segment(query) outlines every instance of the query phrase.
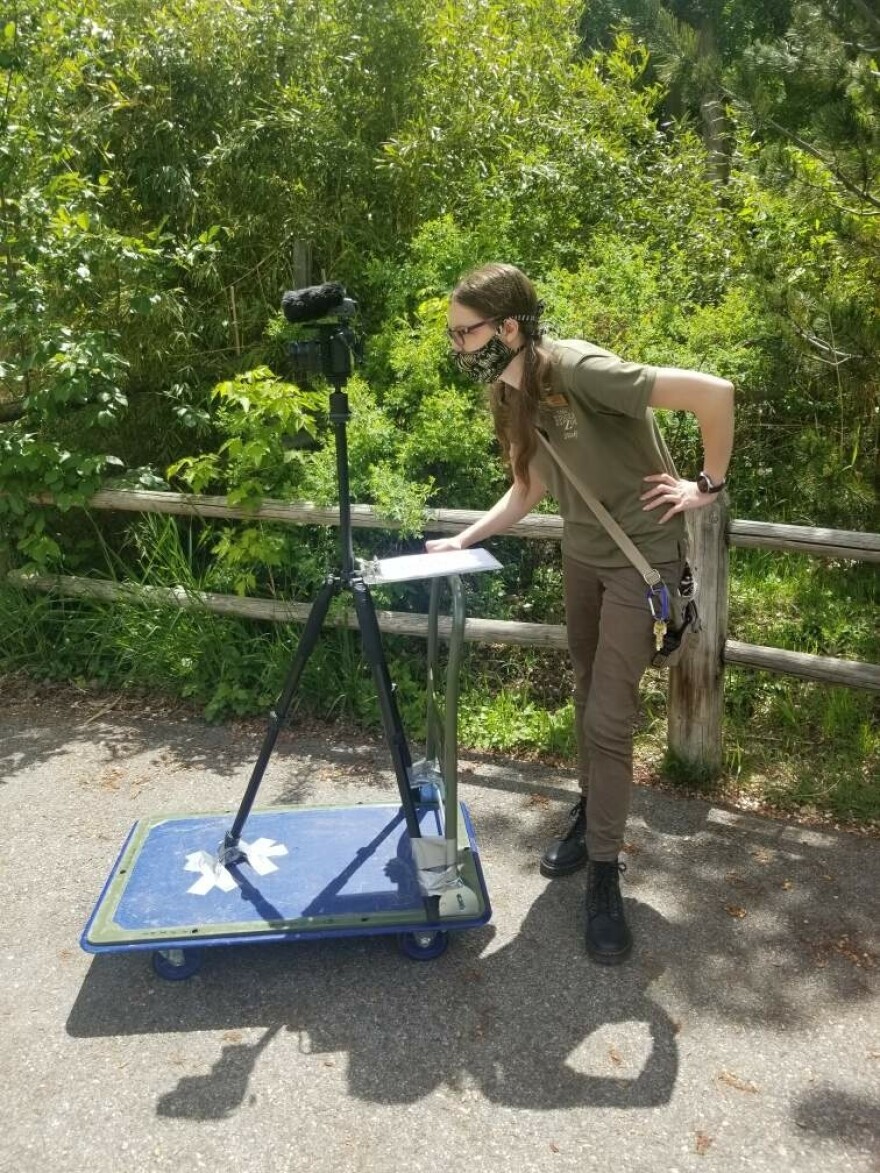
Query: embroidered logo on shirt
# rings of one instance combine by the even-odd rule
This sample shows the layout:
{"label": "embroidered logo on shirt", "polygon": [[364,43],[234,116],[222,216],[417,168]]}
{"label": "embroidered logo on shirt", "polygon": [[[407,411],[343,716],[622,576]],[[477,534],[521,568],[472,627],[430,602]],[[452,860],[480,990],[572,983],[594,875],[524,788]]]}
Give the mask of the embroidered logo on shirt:
{"label": "embroidered logo on shirt", "polygon": [[575,415],[568,407],[564,409],[554,410],[552,413],[554,423],[556,427],[562,434],[561,438],[564,440],[571,440],[576,439],[578,434],[577,421]]}
{"label": "embroidered logo on shirt", "polygon": [[541,403],[542,409],[550,415],[555,429],[560,439],[565,440],[575,440],[578,435],[577,419],[569,404],[567,396],[562,393],[554,393],[545,397]]}

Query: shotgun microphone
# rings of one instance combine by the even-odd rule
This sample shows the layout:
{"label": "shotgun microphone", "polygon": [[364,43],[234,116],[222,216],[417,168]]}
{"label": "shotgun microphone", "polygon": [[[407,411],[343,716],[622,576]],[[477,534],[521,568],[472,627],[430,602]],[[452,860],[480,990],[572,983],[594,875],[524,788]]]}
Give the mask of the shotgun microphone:
{"label": "shotgun microphone", "polygon": [[283,293],[281,302],[283,313],[288,322],[293,323],[314,321],[340,308],[346,300],[346,292],[343,284],[332,282]]}

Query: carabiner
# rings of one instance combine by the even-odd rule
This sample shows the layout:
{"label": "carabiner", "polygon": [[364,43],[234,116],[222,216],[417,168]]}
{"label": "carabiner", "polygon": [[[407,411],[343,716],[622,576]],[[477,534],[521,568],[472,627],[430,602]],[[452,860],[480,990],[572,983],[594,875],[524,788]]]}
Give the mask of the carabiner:
{"label": "carabiner", "polygon": [[665,583],[661,582],[648,588],[646,595],[650,612],[655,622],[668,622],[671,613],[669,593]]}

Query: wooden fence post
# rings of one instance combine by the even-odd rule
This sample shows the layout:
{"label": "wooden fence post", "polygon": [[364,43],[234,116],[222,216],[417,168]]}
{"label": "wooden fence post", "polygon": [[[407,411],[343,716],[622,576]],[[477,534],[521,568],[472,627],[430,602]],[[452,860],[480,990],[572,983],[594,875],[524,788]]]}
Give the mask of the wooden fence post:
{"label": "wooden fence post", "polygon": [[294,240],[292,251],[292,271],[293,289],[299,289],[309,286],[311,282],[312,262],[312,249],[310,241],[300,240]]}
{"label": "wooden fence post", "polygon": [[670,670],[668,697],[668,746],[675,757],[699,773],[715,776],[721,771],[723,762],[722,735],[724,680],[723,654],[727,635],[728,611],[728,509],[726,493],[722,493],[717,501],[711,506],[686,514],[693,571],[698,584],[698,606],[703,628],[679,665]]}

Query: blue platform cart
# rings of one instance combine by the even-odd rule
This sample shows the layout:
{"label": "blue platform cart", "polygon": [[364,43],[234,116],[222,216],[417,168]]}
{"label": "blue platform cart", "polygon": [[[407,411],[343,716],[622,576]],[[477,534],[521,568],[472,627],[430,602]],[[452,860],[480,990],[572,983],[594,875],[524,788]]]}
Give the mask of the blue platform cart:
{"label": "blue platform cart", "polygon": [[[431,575],[426,685],[427,735],[424,758],[412,763],[405,757],[408,792],[401,801],[350,805],[288,806],[240,810],[230,851],[230,811],[145,817],[133,825],[80,939],[89,953],[148,951],[157,974],[172,981],[188,978],[199,969],[206,949],[228,945],[394,934],[407,957],[425,960],[439,956],[447,947],[450,933],[483,925],[490,919],[491,909],[472,821],[458,797],[457,726],[458,684],[465,620],[461,574],[500,566],[484,549],[388,560],[361,565],[360,576],[367,582],[384,583]],[[444,674],[438,670],[440,638],[450,641]],[[446,586],[451,599],[451,616],[440,616],[441,593]]]}

